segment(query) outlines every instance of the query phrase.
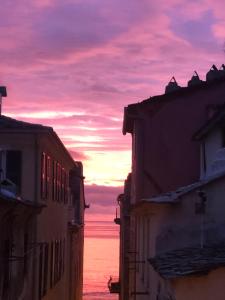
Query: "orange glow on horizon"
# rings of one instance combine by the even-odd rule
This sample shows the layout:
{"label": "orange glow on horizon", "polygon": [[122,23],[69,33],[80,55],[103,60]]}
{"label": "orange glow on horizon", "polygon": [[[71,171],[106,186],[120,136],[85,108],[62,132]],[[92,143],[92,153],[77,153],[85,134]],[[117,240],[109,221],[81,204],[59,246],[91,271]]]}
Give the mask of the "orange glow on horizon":
{"label": "orange glow on horizon", "polygon": [[86,179],[86,183],[91,184],[95,184],[109,186],[119,186],[123,185],[125,179],[126,179],[127,175],[130,171],[131,150],[123,151],[108,152],[98,151],[85,152],[89,159],[83,161]]}

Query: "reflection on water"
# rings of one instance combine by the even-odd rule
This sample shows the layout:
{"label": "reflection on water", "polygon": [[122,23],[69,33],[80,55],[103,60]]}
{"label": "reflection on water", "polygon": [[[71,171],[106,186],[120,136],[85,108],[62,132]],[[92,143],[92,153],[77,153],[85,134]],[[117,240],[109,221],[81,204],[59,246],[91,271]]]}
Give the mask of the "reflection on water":
{"label": "reflection on water", "polygon": [[113,222],[105,221],[90,221],[86,222],[85,231],[85,238],[84,261],[84,293],[83,300],[117,300],[119,296],[110,294],[108,293],[107,283],[111,274],[114,277],[118,277],[119,249],[119,239],[118,227]]}

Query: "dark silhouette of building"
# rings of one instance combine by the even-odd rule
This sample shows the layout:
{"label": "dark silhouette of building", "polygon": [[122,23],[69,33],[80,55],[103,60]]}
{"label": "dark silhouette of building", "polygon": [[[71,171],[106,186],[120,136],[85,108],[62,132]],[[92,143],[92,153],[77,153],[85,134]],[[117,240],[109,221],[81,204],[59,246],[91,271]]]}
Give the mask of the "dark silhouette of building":
{"label": "dark silhouette of building", "polygon": [[[174,269],[177,263],[178,273],[188,275],[184,271],[185,266],[176,259],[176,255],[183,254],[184,261],[199,256],[203,244],[208,250],[212,245],[212,237],[214,237],[219,249],[224,246],[221,244],[223,228],[222,219],[225,210],[222,199],[223,169],[215,173],[208,173],[209,164],[214,163],[213,168],[221,164],[221,159],[215,162],[214,151],[224,147],[221,131],[214,134],[211,139],[193,140],[193,134],[204,124],[210,124],[211,120],[220,112],[225,100],[225,69],[224,64],[219,71],[214,65],[207,74],[206,81],[201,81],[196,72],[186,87],[180,87],[174,77],[168,84],[165,94],[147,99],[139,103],[128,105],[124,111],[123,134],[130,133],[132,137],[132,166],[130,198],[126,200],[130,219],[128,228],[124,228],[121,221],[121,232],[125,232],[129,239],[130,249],[120,253],[120,270],[129,269],[128,282],[120,277],[120,296],[120,300],[167,299],[211,299],[212,294],[209,287],[209,298],[204,298],[206,294],[199,292],[209,284],[215,290],[216,286],[213,282],[218,276],[213,277],[212,281],[202,277],[203,282],[198,287],[194,286],[192,292],[185,296],[186,279],[179,285],[179,279],[173,286],[174,280],[169,280],[171,268],[171,279],[175,273]],[[208,206],[207,218],[202,217],[204,210],[201,198],[197,192],[200,187],[207,189]],[[215,265],[212,260],[212,250],[210,266],[207,271],[214,269]],[[223,267],[223,259],[218,253],[219,266]],[[208,251],[202,252],[202,259],[209,257]],[[193,274],[204,269],[205,265],[201,265]],[[122,250],[124,239],[121,235],[121,246]],[[121,293],[124,290],[128,290],[126,294]],[[128,263],[123,259],[128,257]],[[121,214],[125,213],[121,207]],[[204,240],[205,233],[208,237]]]}

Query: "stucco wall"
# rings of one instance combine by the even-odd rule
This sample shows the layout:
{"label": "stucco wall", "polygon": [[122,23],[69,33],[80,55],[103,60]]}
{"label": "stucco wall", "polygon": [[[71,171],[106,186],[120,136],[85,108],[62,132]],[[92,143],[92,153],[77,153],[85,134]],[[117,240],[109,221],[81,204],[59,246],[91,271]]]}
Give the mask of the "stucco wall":
{"label": "stucco wall", "polygon": [[221,178],[209,184],[203,188],[207,198],[205,210],[205,214],[203,216],[195,213],[195,206],[196,202],[199,202],[199,197],[196,191],[189,193],[183,197],[180,203],[164,207],[164,215],[159,210],[159,214],[163,218],[159,225],[158,230],[157,245],[156,247],[158,252],[163,252],[168,250],[186,247],[192,245],[200,245],[201,241],[201,228],[203,228],[204,233],[204,243],[216,243],[225,237],[225,221],[224,217],[225,213],[225,202],[224,198],[225,190],[225,178]]}
{"label": "stucco wall", "polygon": [[183,278],[177,279],[172,281],[172,285],[174,290],[175,298],[177,300],[214,300],[212,299],[221,300],[225,300],[225,284],[224,286],[225,278],[225,268],[219,268],[219,269],[212,271],[207,275],[199,276],[190,276]]}
{"label": "stucco wall", "polygon": [[133,266],[136,268],[135,277],[136,286],[134,291],[139,292],[146,292],[149,294],[143,295],[136,295],[136,298],[131,298],[137,300],[141,299],[148,300],[155,300],[157,295],[160,278],[149,263],[148,258],[155,256],[157,250],[156,248],[157,236],[160,231],[161,225],[166,218],[169,207],[168,206],[148,205],[144,205],[135,211],[136,219],[136,226],[137,230],[136,241],[136,250],[137,254],[136,257],[136,261],[142,262]]}
{"label": "stucco wall", "polygon": [[[149,295],[136,296],[136,299],[154,299],[158,293],[161,280],[159,276],[150,265],[147,259],[153,257],[157,254],[173,250],[190,246],[199,246],[202,244],[216,243],[225,239],[225,202],[224,198],[225,192],[225,178],[222,178],[203,187],[207,197],[205,213],[204,216],[195,213],[195,203],[200,200],[196,190],[184,196],[180,202],[176,204],[145,204],[136,209],[135,213],[137,222],[137,253],[136,260],[145,262],[136,267],[136,291],[148,291]],[[148,229],[143,229],[148,221]],[[145,247],[145,251],[143,251],[143,244]],[[145,271],[143,272],[143,267]]]}
{"label": "stucco wall", "polygon": [[[38,182],[38,197],[39,201],[45,202],[47,206],[38,217],[37,222],[37,237],[38,241],[51,243],[52,241],[65,239],[65,255],[64,259],[65,265],[65,270],[60,280],[56,283],[52,289],[49,288],[47,293],[43,300],[59,300],[63,299],[68,300],[76,299],[81,300],[82,278],[83,250],[83,230],[82,228],[76,233],[69,232],[67,223],[75,220],[75,209],[69,198],[67,204],[62,201],[53,201],[51,191],[48,199],[44,200],[40,198],[40,179]],[[49,135],[41,135],[38,140],[38,174],[37,178],[41,178],[41,153],[44,152],[51,156],[51,158],[59,162],[65,169],[68,173],[74,166],[74,162],[69,158],[67,153],[58,144],[54,139],[49,139]],[[81,205],[77,206],[83,208],[84,199],[81,191],[81,198],[75,201],[81,201]],[[50,191],[53,189],[50,183]],[[81,217],[81,222],[83,219],[83,214]]]}
{"label": "stucco wall", "polygon": [[[0,149],[7,150],[22,150],[22,180],[21,197],[29,201],[42,203],[46,206],[38,216],[34,216],[34,226],[32,230],[34,249],[31,256],[33,270],[29,273],[30,279],[27,289],[34,294],[24,300],[35,300],[39,299],[39,269],[40,247],[41,243],[48,243],[48,268],[47,291],[46,295],[41,298],[44,300],[74,300],[76,293],[76,300],[80,300],[82,296],[82,277],[83,255],[83,230],[82,226],[78,233],[73,233],[74,242],[70,243],[70,233],[68,229],[68,222],[75,219],[75,207],[71,205],[70,198],[66,204],[62,201],[53,201],[51,193],[52,187],[50,180],[50,191],[48,199],[41,199],[41,155],[43,151],[56,160],[69,172],[74,166],[74,162],[63,147],[55,137],[45,133],[26,133],[14,132],[9,130],[7,133],[0,132]],[[60,280],[50,289],[50,275],[51,243],[57,240],[65,241],[65,267],[64,272]],[[75,200],[81,202],[79,206],[81,215],[81,223],[83,220],[84,196],[82,191],[79,199]],[[73,295],[70,295],[69,290],[71,284],[74,291]],[[74,255],[74,260],[70,261],[70,252]],[[73,268],[73,272],[69,273],[71,268]]]}
{"label": "stucco wall", "polygon": [[136,181],[136,190],[140,192],[138,199],[148,197],[164,192],[174,190],[181,186],[189,184],[198,180],[200,176],[200,143],[192,140],[193,135],[207,120],[207,106],[211,104],[218,104],[224,102],[225,92],[225,83],[218,83],[217,85],[211,86],[204,89],[196,90],[191,93],[187,93],[179,97],[175,96],[173,100],[162,101],[154,114],[150,114],[151,102],[138,104],[138,118],[135,122],[135,130],[139,136],[139,142],[137,136],[136,141],[140,144],[137,148],[140,152],[136,154],[136,169],[143,174],[143,180]]}

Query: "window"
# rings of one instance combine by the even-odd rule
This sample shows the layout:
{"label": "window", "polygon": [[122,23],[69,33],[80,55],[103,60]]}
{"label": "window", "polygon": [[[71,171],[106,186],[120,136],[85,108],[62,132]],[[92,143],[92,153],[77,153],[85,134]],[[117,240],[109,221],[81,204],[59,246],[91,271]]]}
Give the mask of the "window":
{"label": "window", "polygon": [[3,179],[7,179],[11,181],[17,187],[17,191],[21,193],[21,189],[22,165],[22,152],[17,150],[8,150],[4,151],[0,151],[0,167],[2,170],[1,176],[1,180]]}
{"label": "window", "polygon": [[46,244],[42,244],[40,245],[39,260],[39,299],[41,299],[47,292],[48,274],[48,254],[49,246],[46,242]]}
{"label": "window", "polygon": [[68,203],[69,193],[69,177],[68,172],[65,172],[65,192],[64,203],[67,204]]}
{"label": "window", "polygon": [[64,167],[58,162],[54,160],[52,163],[52,197],[53,201],[55,201],[63,203],[68,203],[68,192],[69,194],[68,187],[69,182],[68,177],[68,173]]}
{"label": "window", "polygon": [[62,275],[64,273],[65,267],[65,239],[64,237],[62,249],[62,256],[63,254],[62,258],[63,256],[62,270]]}
{"label": "window", "polygon": [[41,299],[43,295],[42,287],[43,279],[43,245],[40,245],[39,260],[39,299]]}
{"label": "window", "polygon": [[24,235],[24,276],[26,276],[28,272],[28,235],[27,231]]}
{"label": "window", "polygon": [[49,262],[48,257],[49,246],[47,243],[44,248],[44,266],[43,270],[44,268],[43,283],[43,294],[45,295],[47,291],[48,275],[48,260]]}
{"label": "window", "polygon": [[65,170],[63,167],[61,170],[61,199],[62,197],[61,201],[65,203]]}
{"label": "window", "polygon": [[53,201],[56,201],[57,199],[56,195],[57,197],[57,162],[55,161],[53,161],[52,168],[53,172],[51,173],[53,173],[52,180],[52,197]]}
{"label": "window", "polygon": [[65,238],[62,242],[61,238],[60,240],[55,240],[55,241],[51,243],[51,249],[50,268],[50,286],[51,288],[61,279],[64,272],[65,264],[64,258],[65,256]]}
{"label": "window", "polygon": [[58,203],[60,201],[61,191],[61,167],[59,163],[57,163],[57,199]]}
{"label": "window", "polygon": [[41,161],[41,195],[42,199],[46,199],[47,195],[47,162],[46,164],[47,159],[45,158],[47,158],[45,153],[43,151]]}
{"label": "window", "polygon": [[59,273],[58,275],[59,279],[61,278],[62,274],[63,259],[62,246],[62,242],[60,239],[59,244]]}
{"label": "window", "polygon": [[58,250],[58,242],[56,239],[55,244],[55,254],[54,269],[54,285],[58,280],[58,269],[59,271],[58,264],[58,255],[59,251]]}
{"label": "window", "polygon": [[3,275],[2,292],[2,299],[6,299],[10,286],[10,276],[11,278],[10,270],[9,259],[11,255],[12,246],[9,240],[8,239],[4,241],[3,246]]}
{"label": "window", "polygon": [[50,191],[50,184],[51,166],[51,158],[47,154],[43,152],[42,154],[41,163],[41,195],[42,199],[46,199],[49,197]]}
{"label": "window", "polygon": [[49,197],[50,193],[50,184],[51,168],[51,160],[50,156],[47,156],[47,160],[46,173],[46,192],[47,198]]}
{"label": "window", "polygon": [[52,288],[54,285],[54,272],[55,264],[54,266],[55,258],[55,254],[54,250],[55,250],[54,246],[54,242],[51,242],[51,253],[50,268],[50,287]]}

